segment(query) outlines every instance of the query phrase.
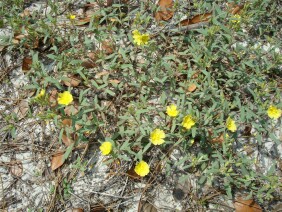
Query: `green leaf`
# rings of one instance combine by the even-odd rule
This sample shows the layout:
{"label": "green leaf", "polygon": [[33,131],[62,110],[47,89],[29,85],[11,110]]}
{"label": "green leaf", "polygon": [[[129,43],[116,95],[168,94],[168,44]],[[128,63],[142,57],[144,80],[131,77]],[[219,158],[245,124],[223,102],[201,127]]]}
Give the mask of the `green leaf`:
{"label": "green leaf", "polygon": [[202,185],[206,182],[207,178],[205,175],[202,175],[199,180],[198,182],[201,186]]}
{"label": "green leaf", "polygon": [[74,145],[74,143],[69,146],[64,154],[63,159],[66,160],[69,156],[73,149]]}

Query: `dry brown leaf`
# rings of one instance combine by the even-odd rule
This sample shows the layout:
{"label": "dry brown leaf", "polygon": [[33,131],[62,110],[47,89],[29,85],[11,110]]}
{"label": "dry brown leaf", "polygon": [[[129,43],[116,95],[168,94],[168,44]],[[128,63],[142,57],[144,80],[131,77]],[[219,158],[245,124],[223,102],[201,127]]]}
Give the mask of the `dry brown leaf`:
{"label": "dry brown leaf", "polygon": [[119,84],[120,82],[120,80],[114,79],[113,80],[109,80],[109,82],[115,84]]}
{"label": "dry brown leaf", "polygon": [[20,14],[20,17],[29,17],[31,15],[29,9],[27,8],[25,9],[24,9],[23,13]]}
{"label": "dry brown leaf", "polygon": [[224,141],[224,134],[222,133],[221,135],[217,137],[212,139],[211,142],[211,143],[215,143],[222,144]]}
{"label": "dry brown leaf", "polygon": [[62,125],[65,126],[69,126],[69,128],[72,124],[72,120],[70,119],[65,119],[62,121]]}
{"label": "dry brown leaf", "polygon": [[55,170],[64,164],[64,157],[63,159],[64,154],[62,152],[57,154],[53,156],[52,155],[51,168],[53,172]]}
{"label": "dry brown leaf", "polygon": [[234,203],[235,211],[238,212],[262,212],[262,208],[253,200],[252,199],[248,200],[244,200],[243,198],[240,198],[236,199]]}
{"label": "dry brown leaf", "polygon": [[101,204],[94,204],[96,205],[91,205],[91,212],[105,212],[108,210]]}
{"label": "dry brown leaf", "polygon": [[12,43],[15,44],[19,44],[20,41],[15,39],[12,39]]}
{"label": "dry brown leaf", "polygon": [[102,76],[109,75],[109,72],[105,70],[104,70],[100,72],[95,75],[95,78],[98,79],[102,77]]}
{"label": "dry brown leaf", "polygon": [[28,106],[28,101],[26,100],[22,100],[17,107],[14,108],[14,113],[16,113],[19,120],[23,119],[27,114],[28,112],[29,107]]}
{"label": "dry brown leaf", "polygon": [[156,212],[158,211],[155,206],[150,203],[147,201],[140,201],[138,207],[138,212]]}
{"label": "dry brown leaf", "polygon": [[75,129],[78,130],[82,128],[82,126],[78,124],[75,124]]}
{"label": "dry brown leaf", "polygon": [[23,59],[22,66],[22,70],[23,72],[27,71],[31,69],[32,59],[31,57],[26,57]]}
{"label": "dry brown leaf", "polygon": [[88,69],[96,67],[96,64],[90,59],[84,59],[81,64],[81,66],[87,69]]}
{"label": "dry brown leaf", "polygon": [[135,167],[133,165],[126,173],[130,178],[135,179],[141,179],[141,175],[140,177],[134,170]]}
{"label": "dry brown leaf", "polygon": [[81,18],[75,21],[74,24],[77,26],[82,26],[88,24],[89,24],[89,23],[91,19],[91,17],[84,17],[86,18]]}
{"label": "dry brown leaf", "polygon": [[156,20],[159,21],[163,20],[166,21],[172,18],[174,14],[173,7],[173,0],[159,0],[158,5],[160,6],[159,11],[156,12],[155,17]]}
{"label": "dry brown leaf", "polygon": [[98,56],[99,52],[100,53],[98,50],[94,52],[90,52],[87,54],[87,58],[88,57],[93,61],[97,60]]}
{"label": "dry brown leaf", "polygon": [[11,161],[12,166],[11,164],[10,170],[11,174],[17,177],[21,177],[23,173],[23,166],[21,161]]}
{"label": "dry brown leaf", "polygon": [[203,14],[196,15],[192,18],[190,19],[186,19],[180,22],[181,27],[182,26],[186,26],[198,23],[205,22],[209,21],[211,19],[212,13],[207,13]]}
{"label": "dry brown leaf", "polygon": [[70,74],[68,74],[67,77],[68,78],[62,81],[66,86],[71,87],[69,86],[76,87],[81,83],[81,82],[80,78],[77,76]]}
{"label": "dry brown leaf", "polygon": [[78,105],[75,103],[74,105],[70,105],[66,106],[64,110],[65,114],[69,116],[74,115],[76,115],[77,114],[79,110],[78,109]]}
{"label": "dry brown leaf", "polygon": [[231,14],[236,15],[234,14],[239,14],[244,7],[244,5],[236,5],[233,3],[228,3],[228,10]]}
{"label": "dry brown leaf", "polygon": [[[70,119],[65,119],[62,121],[62,125],[65,127],[71,127],[72,125],[72,120]],[[78,130],[82,128],[82,126],[78,124],[75,124],[75,129]]]}
{"label": "dry brown leaf", "polygon": [[58,91],[55,89],[54,89],[50,92],[49,101],[51,105],[51,107],[53,107],[57,105],[57,97]]}
{"label": "dry brown leaf", "polygon": [[252,125],[251,124],[247,124],[249,125],[246,125],[243,133],[244,136],[251,136]]}
{"label": "dry brown leaf", "polygon": [[74,143],[74,142],[70,137],[72,135],[69,135],[69,138],[66,134],[67,133],[63,133],[62,136],[62,141],[67,147]]}
{"label": "dry brown leaf", "polygon": [[197,86],[193,83],[191,84],[190,85],[187,90],[190,92],[192,92],[196,90]]}
{"label": "dry brown leaf", "polygon": [[106,40],[102,42],[102,50],[105,51],[106,54],[112,54],[114,51],[114,47],[111,41],[107,40]]}
{"label": "dry brown leaf", "polygon": [[67,212],[81,212],[85,211],[81,208],[72,208],[74,209],[69,209],[65,211]]}
{"label": "dry brown leaf", "polygon": [[17,34],[19,35],[15,35],[14,38],[14,39],[18,41],[22,40],[22,39],[27,37],[27,34]]}

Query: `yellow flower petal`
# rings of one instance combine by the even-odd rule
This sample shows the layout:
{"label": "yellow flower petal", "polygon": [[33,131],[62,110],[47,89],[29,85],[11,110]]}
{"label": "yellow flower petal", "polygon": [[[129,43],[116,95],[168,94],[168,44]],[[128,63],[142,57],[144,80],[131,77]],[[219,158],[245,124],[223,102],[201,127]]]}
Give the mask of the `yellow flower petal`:
{"label": "yellow flower petal", "polygon": [[164,143],[165,142],[164,138],[166,137],[164,131],[159,129],[155,129],[150,135],[150,141],[155,145],[159,145]]}
{"label": "yellow flower petal", "polygon": [[64,91],[63,93],[59,93],[58,95],[58,99],[57,99],[59,104],[64,105],[68,105],[73,101],[73,97],[71,93],[68,91]]}
{"label": "yellow flower petal", "polygon": [[167,108],[166,112],[168,115],[168,116],[172,117],[176,117],[179,113],[178,109],[177,111],[177,106],[173,104],[169,105],[171,106],[167,106]]}
{"label": "yellow flower petal", "polygon": [[226,128],[232,132],[235,132],[237,129],[237,127],[234,120],[229,117],[228,117],[226,121]]}
{"label": "yellow flower petal", "polygon": [[134,170],[138,175],[142,177],[146,176],[149,172],[150,171],[149,166],[145,161],[141,161],[135,166]]}
{"label": "yellow flower petal", "polygon": [[188,130],[192,128],[192,125],[193,127],[196,123],[193,117],[191,116],[193,115],[188,115],[184,117],[182,122],[182,126]]}
{"label": "yellow flower petal", "polygon": [[106,155],[110,154],[110,153],[112,150],[112,143],[108,141],[104,141],[106,142],[103,142],[99,148],[101,150],[102,154],[102,155]]}

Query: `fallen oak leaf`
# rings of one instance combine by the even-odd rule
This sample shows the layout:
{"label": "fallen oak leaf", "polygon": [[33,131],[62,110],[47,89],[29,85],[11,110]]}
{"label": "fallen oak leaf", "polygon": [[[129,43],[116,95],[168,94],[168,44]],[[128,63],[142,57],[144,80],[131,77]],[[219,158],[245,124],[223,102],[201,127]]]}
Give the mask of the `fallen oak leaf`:
{"label": "fallen oak leaf", "polygon": [[174,14],[174,11],[172,10],[173,6],[173,0],[159,0],[158,4],[160,8],[159,9],[156,13],[155,15],[155,19],[158,21],[164,20],[165,21],[166,21],[172,18]]}
{"label": "fallen oak leaf", "polygon": [[21,15],[19,16],[23,18],[24,17],[30,17],[31,16],[30,12],[28,8],[24,9],[23,13],[19,14]]}
{"label": "fallen oak leaf", "polygon": [[81,212],[85,211],[81,208],[74,208],[66,210],[66,212]]}
{"label": "fallen oak leaf", "polygon": [[81,64],[81,66],[87,69],[88,69],[96,67],[96,64],[90,59],[84,59]]}
{"label": "fallen oak leaf", "polygon": [[112,54],[114,51],[114,45],[109,40],[105,40],[104,42],[103,40],[101,47],[103,51],[107,54]]}
{"label": "fallen oak leaf", "polygon": [[110,83],[115,84],[119,84],[120,82],[120,80],[114,79],[113,80],[109,80]]}
{"label": "fallen oak leaf", "polygon": [[107,71],[105,70],[104,70],[100,72],[95,75],[95,78],[98,79],[102,77],[103,76],[111,74]]}
{"label": "fallen oak leaf", "polygon": [[91,19],[91,17],[84,17],[86,18],[81,18],[75,21],[74,24],[74,25],[79,26],[83,26],[89,24],[89,23]]}
{"label": "fallen oak leaf", "polygon": [[221,134],[217,137],[212,139],[211,142],[211,143],[215,143],[222,144],[224,141],[224,133]]}
{"label": "fallen oak leaf", "polygon": [[126,173],[130,178],[135,179],[141,179],[141,176],[140,176],[136,173],[134,169],[135,167],[136,166],[132,166]]}
{"label": "fallen oak leaf", "polygon": [[67,77],[64,78],[66,79],[62,80],[62,81],[66,86],[71,87],[69,86],[76,87],[81,83],[81,81],[78,76],[72,75],[73,74],[68,74]]}
{"label": "fallen oak leaf", "polygon": [[20,121],[22,119],[27,115],[29,107],[28,105],[28,101],[26,100],[22,100],[17,107],[14,108],[14,112],[17,116]]}
{"label": "fallen oak leaf", "polygon": [[62,152],[58,153],[57,154],[52,156],[51,165],[51,167],[52,171],[53,171],[60,167],[64,164],[64,153]]}
{"label": "fallen oak leaf", "polygon": [[31,57],[26,57],[23,59],[22,66],[22,70],[23,72],[28,71],[31,69],[32,59]]}
{"label": "fallen oak leaf", "polygon": [[228,11],[232,14],[234,15],[240,13],[243,8],[244,8],[244,4],[240,5],[236,5],[233,3],[229,3],[227,4],[228,8]]}
{"label": "fallen oak leaf", "polygon": [[67,136],[68,135],[64,132],[62,135],[62,141],[67,147],[74,143],[74,141],[68,136],[72,136],[71,135]]}
{"label": "fallen oak leaf", "polygon": [[197,87],[193,82],[188,88],[187,90],[190,92],[192,92],[196,90]]}
{"label": "fallen oak leaf", "polygon": [[64,111],[67,116],[75,115],[79,112],[79,108],[77,104],[78,103],[74,103],[74,105],[69,105],[65,107]]}
{"label": "fallen oak leaf", "polygon": [[235,211],[238,212],[262,212],[262,208],[252,199],[248,200],[244,200],[243,198],[239,198],[237,199],[236,199],[234,203]]}
{"label": "fallen oak leaf", "polygon": [[180,24],[182,26],[186,26],[202,22],[207,22],[211,19],[212,15],[212,13],[207,13],[203,14],[200,14],[196,15],[190,19],[186,19],[181,21]]}
{"label": "fallen oak leaf", "polygon": [[69,126],[69,128],[72,124],[72,120],[70,119],[65,119],[62,121],[62,125],[65,126]]}
{"label": "fallen oak leaf", "polygon": [[49,101],[51,105],[51,107],[53,107],[57,105],[57,97],[58,91],[55,89],[54,89],[50,92]]}
{"label": "fallen oak leaf", "polygon": [[11,161],[12,166],[11,164],[10,170],[11,174],[17,177],[21,177],[23,173],[23,166],[21,161]]}

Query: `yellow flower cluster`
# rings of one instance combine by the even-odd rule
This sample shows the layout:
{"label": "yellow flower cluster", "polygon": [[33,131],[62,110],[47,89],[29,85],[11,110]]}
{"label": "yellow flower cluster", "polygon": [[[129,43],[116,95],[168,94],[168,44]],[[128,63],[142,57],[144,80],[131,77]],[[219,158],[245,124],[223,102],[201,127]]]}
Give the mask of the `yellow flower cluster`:
{"label": "yellow flower cluster", "polygon": [[149,38],[149,34],[142,34],[137,30],[135,30],[132,32],[133,36],[133,42],[139,46],[148,44]]}
{"label": "yellow flower cluster", "polygon": [[[153,130],[150,135],[150,140],[152,144],[156,145],[160,145],[164,143],[165,141],[166,134],[163,130],[156,128],[158,129]],[[147,175],[150,171],[149,165],[143,160],[136,164],[134,170],[139,176],[143,177]],[[196,123],[196,120],[190,113],[183,118],[182,125],[184,128],[188,130],[192,128]],[[277,119],[282,116],[282,111],[276,107],[272,105],[268,108],[267,114],[268,113],[269,118]],[[101,152],[103,155],[107,155],[111,153],[112,151],[112,143],[108,141],[106,141],[101,144],[100,148]],[[179,115],[179,112],[176,105],[172,104],[168,106],[167,105],[166,111],[167,115],[171,117],[175,117]],[[234,120],[230,117],[228,117],[225,125],[228,130],[232,132],[238,131],[237,130],[237,128],[235,120]],[[227,133],[225,134],[226,138],[229,138],[229,135]],[[194,143],[194,140],[191,140],[191,143]],[[44,95],[43,92],[42,90],[42,95]],[[63,97],[62,95],[61,98]]]}
{"label": "yellow flower cluster", "polygon": [[73,98],[72,94],[68,91],[64,91],[63,93],[59,93],[58,96],[58,98],[57,99],[59,104],[64,105],[69,105],[71,102],[72,104]]}
{"label": "yellow flower cluster", "polygon": [[174,117],[178,116],[179,112],[177,109],[177,106],[173,104],[172,104],[168,106],[167,105],[166,113],[169,115],[167,116]]}
{"label": "yellow flower cluster", "polygon": [[226,121],[226,128],[232,132],[235,132],[237,129],[237,127],[234,120],[232,118],[228,117]]}
{"label": "yellow flower cluster", "polygon": [[270,105],[267,111],[268,116],[272,119],[277,119],[281,117],[282,111],[282,110],[277,108],[276,106]]}
{"label": "yellow flower cluster", "polygon": [[195,120],[192,115],[186,115],[183,120],[182,125],[182,126],[188,130],[192,128],[192,125],[193,127],[196,123]]}
{"label": "yellow flower cluster", "polygon": [[134,169],[134,170],[138,175],[142,177],[146,176],[149,172],[150,171],[149,166],[146,162],[142,160],[143,161],[141,161],[138,163],[136,165]]}
{"label": "yellow flower cluster", "polygon": [[150,137],[150,141],[155,145],[159,145],[164,143],[165,142],[164,139],[166,137],[164,131],[159,129],[155,129],[151,134]]}
{"label": "yellow flower cluster", "polygon": [[241,16],[239,14],[235,14],[232,18],[231,22],[235,24],[239,24],[241,21]]}
{"label": "yellow flower cluster", "polygon": [[102,143],[99,148],[101,151],[102,155],[107,155],[111,153],[112,149],[112,143],[108,141],[106,141]]}

